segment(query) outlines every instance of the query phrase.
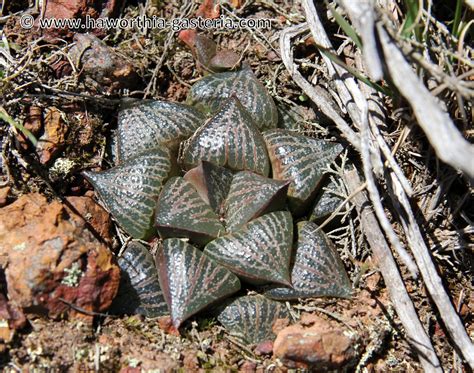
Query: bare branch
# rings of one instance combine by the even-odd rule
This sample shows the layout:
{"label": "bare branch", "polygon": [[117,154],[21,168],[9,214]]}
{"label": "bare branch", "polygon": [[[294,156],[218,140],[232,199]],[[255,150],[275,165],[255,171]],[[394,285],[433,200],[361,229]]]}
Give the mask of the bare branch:
{"label": "bare branch", "polygon": [[[353,201],[358,211],[361,221],[362,229],[371,248],[375,260],[381,272],[390,295],[390,298],[403,325],[410,344],[418,351],[420,362],[426,372],[442,372],[439,361],[430,340],[421,323],[416,313],[415,308],[407,292],[403,281],[389,247],[379,226],[377,219],[371,211],[369,207],[367,197],[363,191],[353,197]],[[344,178],[349,191],[352,192],[358,189],[361,183],[356,170],[345,173]]]}
{"label": "bare branch", "polygon": [[347,12],[355,28],[359,33],[363,43],[363,56],[365,65],[369,76],[375,81],[383,79],[383,73],[382,66],[376,44],[374,31],[375,31],[373,4],[373,0],[361,0],[357,1],[345,0],[341,0],[342,5]]}

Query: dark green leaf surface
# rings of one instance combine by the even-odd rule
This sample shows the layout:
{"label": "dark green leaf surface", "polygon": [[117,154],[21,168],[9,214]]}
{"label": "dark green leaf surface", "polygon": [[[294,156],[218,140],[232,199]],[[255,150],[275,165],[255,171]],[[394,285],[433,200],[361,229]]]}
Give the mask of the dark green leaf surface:
{"label": "dark green leaf surface", "polygon": [[168,177],[171,171],[170,153],[165,147],[146,152],[120,165],[105,171],[96,173],[92,172],[83,172],[83,174],[94,187],[113,216],[126,232],[135,238],[140,239],[147,238],[151,232],[152,218],[157,198],[164,182]]}
{"label": "dark green leaf surface", "polygon": [[290,286],[289,268],[290,264],[293,234],[293,224],[291,214],[285,211],[280,211],[267,214],[250,222],[237,232],[217,239],[211,242],[206,246],[204,251],[207,255],[250,283],[259,284],[272,282]]}
{"label": "dark green leaf surface", "polygon": [[235,94],[242,104],[249,112],[260,130],[266,129],[275,128],[278,122],[278,112],[273,100],[265,88],[256,78],[250,68],[247,67],[235,72],[228,72],[212,74],[203,78],[193,85],[190,91],[187,102],[203,111],[212,113],[216,112],[225,100]]}
{"label": "dark green leaf surface", "polygon": [[119,159],[121,162],[139,154],[141,152],[163,146],[174,148],[182,141],[189,137],[204,123],[205,119],[202,113],[190,106],[178,103],[161,101],[145,101],[137,104],[129,105],[120,111],[118,117],[118,143]]}
{"label": "dark green leaf surface", "polygon": [[206,161],[202,161],[200,165],[190,170],[184,175],[184,179],[191,183],[205,202],[209,204],[214,211],[219,215],[223,215],[223,203],[228,194],[233,177],[233,172],[227,168],[218,166]]}
{"label": "dark green leaf surface", "polygon": [[117,260],[121,270],[121,276],[119,290],[117,295],[114,300],[110,311],[115,314],[141,314],[147,317],[158,317],[169,313],[167,305],[160,287],[157,270],[152,256],[146,248],[142,244],[132,241],[127,246],[124,252]]}
{"label": "dark green leaf surface", "polygon": [[267,147],[273,171],[273,178],[279,180],[292,180],[288,192],[290,207],[295,215],[301,215],[307,209],[328,165],[332,163],[342,150],[342,145],[323,141],[292,133],[286,130],[278,129],[267,131],[263,134]]}
{"label": "dark green leaf surface", "polygon": [[236,292],[240,289],[240,280],[228,270],[213,261],[196,248],[179,239],[173,238],[164,240],[162,248],[158,251],[156,259],[161,287],[171,313],[173,324],[177,328],[188,318],[212,303],[225,298]]}
{"label": "dark green leaf surface", "polygon": [[266,292],[265,295],[271,298],[285,300],[309,297],[321,297],[325,296],[336,297],[351,297],[351,284],[338,253],[330,239],[321,231],[317,231],[318,226],[311,222],[304,221],[297,224],[298,230],[298,238],[295,261],[291,274],[293,289],[287,288],[275,288]]}
{"label": "dark green leaf surface", "polygon": [[262,296],[259,295],[255,296],[246,296],[238,298],[225,308],[218,317],[218,321],[227,329],[229,333],[242,339],[244,343],[257,344],[269,340],[274,340],[275,336],[272,330],[272,327],[276,320],[290,317],[289,313],[283,303],[270,300]]}
{"label": "dark green leaf surface", "polygon": [[329,178],[324,184],[320,191],[315,199],[315,204],[312,211],[310,218],[311,221],[319,221],[326,218],[336,210],[343,201],[343,198],[336,194],[337,188],[338,187],[335,181]]}
{"label": "dark green leaf surface", "polygon": [[218,112],[203,126],[194,135],[188,142],[184,150],[182,160],[187,169],[197,166],[201,160],[205,160],[220,166],[226,166],[234,170],[249,170],[267,176],[269,172],[269,162],[263,139],[250,116],[236,97],[232,96],[223,104]]}
{"label": "dark green leaf surface", "polygon": [[236,174],[233,179],[228,196],[225,203],[225,212],[226,222],[228,230],[234,232],[240,228],[249,221],[267,213],[285,209],[286,198],[289,182],[270,179],[248,171],[243,171]]}
{"label": "dark green leaf surface", "polygon": [[165,185],[159,197],[155,217],[155,224],[162,238],[177,237],[184,237],[188,238],[194,242],[204,245],[211,240],[225,233],[225,227],[220,223],[219,218],[214,212],[209,205],[205,203],[191,184],[181,177],[172,177]]}

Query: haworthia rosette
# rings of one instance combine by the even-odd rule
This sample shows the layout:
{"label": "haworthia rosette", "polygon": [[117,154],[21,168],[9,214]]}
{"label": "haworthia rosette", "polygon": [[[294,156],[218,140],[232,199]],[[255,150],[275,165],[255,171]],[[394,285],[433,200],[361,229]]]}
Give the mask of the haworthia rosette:
{"label": "haworthia rosette", "polygon": [[225,298],[236,292],[240,289],[240,281],[235,275],[206,256],[198,249],[179,239],[174,238],[164,240],[162,246],[157,253],[156,260],[161,287],[170,310],[173,324],[177,328],[187,319],[212,303]]}
{"label": "haworthia rosette", "polygon": [[241,71],[218,73],[206,76],[193,85],[190,91],[187,102],[201,110],[212,113],[216,112],[225,100],[234,94],[251,115],[259,130],[275,128],[278,122],[278,112],[275,103],[265,88],[256,78],[250,68],[243,68]]}
{"label": "haworthia rosette", "polygon": [[155,216],[155,225],[162,238],[177,237],[188,238],[192,241],[203,245],[215,238],[225,233],[225,227],[220,223],[219,218],[209,205],[204,202],[192,184],[181,177],[172,177],[164,186],[158,200]]}
{"label": "haworthia rosette", "polygon": [[232,96],[221,106],[218,112],[189,139],[183,151],[182,162],[187,169],[195,167],[203,160],[208,161],[220,166],[226,166],[234,170],[249,170],[267,176],[270,166],[263,139],[250,116],[236,97]]}
{"label": "haworthia rosette", "polygon": [[171,148],[177,148],[180,142],[188,138],[204,123],[205,119],[202,113],[190,106],[178,103],[161,101],[147,101],[143,102],[125,105],[118,115],[118,150],[119,160],[122,162],[142,152],[164,146]]}
{"label": "haworthia rosette", "polygon": [[243,171],[236,174],[233,179],[228,196],[225,202],[225,217],[228,230],[233,232],[240,228],[249,221],[266,213],[285,209],[286,198],[289,182],[270,179],[249,171]]}
{"label": "haworthia rosette", "polygon": [[152,218],[158,196],[164,182],[172,171],[169,149],[163,148],[146,152],[115,167],[98,173],[86,171],[82,173],[94,187],[111,213],[125,231],[135,238],[140,239],[145,239],[151,234]]}
{"label": "haworthia rosette", "polygon": [[245,296],[238,298],[228,305],[218,316],[218,321],[227,329],[229,333],[238,337],[245,343],[256,344],[269,340],[275,340],[275,335],[272,330],[274,323],[279,319],[290,318],[289,312],[283,303],[270,300],[260,295],[254,296]]}
{"label": "haworthia rosette", "polygon": [[127,246],[124,252],[117,260],[121,270],[120,284],[118,293],[113,302],[110,311],[115,314],[141,314],[147,317],[158,317],[169,313],[168,308],[159,284],[158,274],[153,257],[143,245],[137,242],[132,241]]}
{"label": "haworthia rosette", "polygon": [[233,179],[233,172],[227,168],[218,166],[206,161],[202,161],[198,166],[190,170],[184,175],[184,179],[191,183],[205,202],[208,203],[215,212],[220,215],[223,213],[223,203],[229,191],[231,183]]}
{"label": "haworthia rosette", "polygon": [[293,236],[293,221],[290,213],[285,211],[279,211],[264,215],[246,224],[241,230],[223,237],[218,238],[206,245],[204,252],[213,259],[226,267],[248,282],[256,284],[269,283],[276,283],[291,286],[289,270]]}
{"label": "haworthia rosette", "polygon": [[292,180],[288,192],[290,207],[293,213],[298,216],[305,212],[308,208],[322,179],[325,172],[325,168],[335,160],[342,150],[342,145],[312,138],[302,135],[296,134],[286,130],[277,129],[264,132],[263,134],[272,166],[273,174],[273,178],[279,180]]}
{"label": "haworthia rosette", "polygon": [[298,234],[298,241],[296,247],[295,259],[291,274],[293,288],[276,288],[266,291],[265,295],[271,298],[285,300],[309,297],[351,297],[351,284],[338,253],[330,239],[321,231],[317,230],[318,226],[312,222],[302,221],[297,224]]}

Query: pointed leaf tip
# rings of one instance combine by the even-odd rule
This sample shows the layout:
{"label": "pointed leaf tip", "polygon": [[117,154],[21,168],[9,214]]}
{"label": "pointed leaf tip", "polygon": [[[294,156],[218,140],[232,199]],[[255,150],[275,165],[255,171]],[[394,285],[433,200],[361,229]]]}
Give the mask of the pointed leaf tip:
{"label": "pointed leaf tip", "polygon": [[264,132],[263,135],[267,148],[273,172],[273,178],[279,180],[292,180],[288,192],[290,207],[294,215],[299,216],[305,213],[321,182],[326,169],[336,158],[342,151],[342,145],[312,138],[302,135],[295,134],[287,130],[277,129]]}
{"label": "pointed leaf tip", "polygon": [[223,204],[225,199],[228,194],[231,183],[233,179],[233,172],[227,168],[218,166],[206,161],[202,161],[198,166],[190,170],[184,175],[184,179],[191,183],[205,202],[209,204],[215,213],[222,216],[224,207]]}
{"label": "pointed leaf tip", "polygon": [[181,177],[172,177],[164,186],[158,200],[155,217],[155,224],[160,235],[163,238],[175,237],[188,238],[192,241],[203,245],[220,235],[224,234],[225,230],[224,226],[220,223],[219,218],[214,212],[209,205],[205,203],[191,184]]}
{"label": "pointed leaf tip", "polygon": [[161,287],[170,310],[174,326],[178,328],[187,319],[209,305],[234,293],[240,289],[240,281],[235,275],[206,256],[201,251],[180,239],[172,238],[164,240],[162,246],[157,253],[156,259]]}
{"label": "pointed leaf tip", "polygon": [[204,123],[205,119],[204,115],[193,107],[179,103],[160,101],[140,101],[140,102],[127,105],[119,112],[118,119],[118,153],[120,161],[124,161],[130,158],[138,155],[142,152],[165,146],[171,149],[176,149],[180,142],[188,138]]}
{"label": "pointed leaf tip", "polygon": [[274,323],[279,319],[290,318],[289,313],[284,304],[267,299],[260,295],[255,296],[244,296],[236,299],[221,312],[218,317],[218,321],[227,329],[229,333],[238,337],[246,343],[253,344],[257,344],[264,341],[275,339],[275,335],[272,330]]}
{"label": "pointed leaf tip", "polygon": [[91,183],[113,216],[124,230],[136,239],[146,239],[151,234],[152,218],[157,198],[164,182],[168,177],[171,171],[170,152],[165,148],[142,153],[140,156],[133,158],[122,164],[102,172],[83,172],[83,176]]}
{"label": "pointed leaf tip", "polygon": [[279,211],[264,215],[246,224],[241,230],[210,242],[205,248],[204,252],[213,259],[226,267],[243,279],[250,283],[259,284],[271,282],[291,286],[289,271],[293,236],[293,221],[290,213],[285,211]]}
{"label": "pointed leaf tip", "polygon": [[284,209],[286,205],[286,198],[289,182],[270,179],[259,175],[249,171],[243,171],[236,174],[233,178],[229,193],[225,202],[225,214],[227,227],[230,231],[235,232],[249,221],[267,213]]}
{"label": "pointed leaf tip", "polygon": [[203,160],[208,161],[220,166],[226,166],[234,170],[249,170],[267,176],[269,172],[269,161],[264,142],[251,117],[235,96],[230,96],[223,104],[215,115],[201,127],[195,133],[188,141],[183,151],[182,162],[187,169],[195,167]]}
{"label": "pointed leaf tip", "polygon": [[276,288],[266,291],[265,295],[271,298],[285,300],[310,297],[340,297],[347,298],[351,296],[352,289],[351,284],[339,255],[332,242],[322,231],[318,231],[318,226],[312,222],[305,221],[297,223],[298,231],[298,238],[294,263],[291,274],[293,289],[285,288]]}
{"label": "pointed leaf tip", "polygon": [[112,313],[121,314],[140,314],[152,318],[168,314],[168,308],[161,290],[158,278],[158,273],[152,256],[146,248],[142,244],[132,241],[127,246],[124,252],[117,260],[121,270],[121,276],[119,290],[110,309]]}
{"label": "pointed leaf tip", "polygon": [[216,112],[224,101],[228,98],[234,95],[242,102],[242,104],[251,115],[259,130],[275,128],[278,122],[278,112],[275,103],[264,86],[258,80],[249,67],[245,67],[239,71],[218,73],[209,75],[203,78],[193,85],[188,96],[188,102],[201,110],[212,113]]}

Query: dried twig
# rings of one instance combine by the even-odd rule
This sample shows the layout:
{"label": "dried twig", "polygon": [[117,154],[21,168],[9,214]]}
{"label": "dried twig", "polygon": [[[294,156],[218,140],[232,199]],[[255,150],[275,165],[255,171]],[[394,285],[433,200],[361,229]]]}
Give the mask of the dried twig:
{"label": "dried twig", "polygon": [[[399,182],[392,174],[391,178],[393,190],[391,194],[392,200],[399,211],[399,218],[406,235],[407,240],[414,256],[427,290],[432,298],[449,333],[453,342],[458,348],[470,366],[474,369],[474,345],[468,335],[464,326],[455,310],[447,293],[446,292],[441,279],[431,258],[428,248],[425,243],[419,227],[412,210],[410,203]],[[390,188],[391,183],[387,183]]]}
{"label": "dried twig", "polygon": [[[402,324],[403,324],[409,341],[419,353],[420,361],[425,371],[435,371],[442,372],[439,361],[430,340],[417,316],[414,306],[407,292],[403,281],[389,247],[381,231],[377,220],[374,214],[370,210],[367,198],[363,191],[355,195],[352,200],[356,206],[361,220],[362,229],[372,250],[374,258],[383,276],[393,304]],[[343,176],[350,192],[358,190],[361,183],[356,170],[348,172]]]}
{"label": "dried twig", "polygon": [[350,1],[352,0],[341,0],[341,2],[353,22],[353,24],[359,33],[363,43],[363,55],[368,74],[375,81],[382,79],[383,75],[382,66],[376,44],[374,32],[374,14],[372,10],[372,1],[368,0]]}
{"label": "dried twig", "polygon": [[347,140],[358,150],[360,150],[360,140],[359,135],[352,130],[349,125],[338,113],[336,109],[334,109],[335,104],[329,96],[328,93],[321,88],[312,85],[301,75],[293,61],[293,52],[291,48],[291,39],[296,36],[307,31],[309,27],[304,22],[303,24],[288,28],[281,33],[280,40],[280,46],[282,61],[296,83],[327,117],[331,118]]}
{"label": "dried twig", "polygon": [[474,146],[467,141],[457,129],[447,113],[442,110],[436,100],[419,80],[399,49],[391,39],[381,24],[377,24],[377,29],[383,50],[388,71],[393,82],[401,93],[407,100],[411,106],[416,117],[418,123],[425,133],[430,143],[433,147],[437,155],[441,160],[455,168],[457,168],[464,172],[472,179],[474,179]]}

